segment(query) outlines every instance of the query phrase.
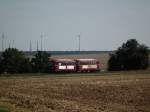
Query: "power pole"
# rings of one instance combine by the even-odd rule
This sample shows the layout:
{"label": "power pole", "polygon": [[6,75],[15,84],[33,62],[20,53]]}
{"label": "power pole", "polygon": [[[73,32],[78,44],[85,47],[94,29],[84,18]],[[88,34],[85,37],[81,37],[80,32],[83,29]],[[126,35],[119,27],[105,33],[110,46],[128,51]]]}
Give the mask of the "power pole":
{"label": "power pole", "polygon": [[11,48],[11,42],[7,43],[9,44],[8,47],[9,48]]}
{"label": "power pole", "polygon": [[78,35],[78,40],[79,44],[78,49],[80,52],[80,44],[81,34]]}
{"label": "power pole", "polygon": [[39,51],[38,39],[37,42],[37,51]]}
{"label": "power pole", "polygon": [[4,50],[4,37],[5,39],[4,33],[2,33],[2,53]]}
{"label": "power pole", "polygon": [[41,52],[43,49],[43,44],[42,46],[43,40],[43,35],[41,35]]}
{"label": "power pole", "polygon": [[32,43],[30,39],[30,50],[29,48],[30,52],[32,52]]}
{"label": "power pole", "polygon": [[14,48],[14,39],[12,43],[12,48]]}

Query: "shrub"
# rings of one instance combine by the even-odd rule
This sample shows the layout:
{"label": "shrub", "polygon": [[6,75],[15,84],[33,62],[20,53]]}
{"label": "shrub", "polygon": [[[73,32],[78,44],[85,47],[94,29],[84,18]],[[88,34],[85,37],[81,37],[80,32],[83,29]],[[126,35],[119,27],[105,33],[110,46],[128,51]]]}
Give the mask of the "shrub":
{"label": "shrub", "polygon": [[28,60],[23,53],[24,52],[22,52],[15,48],[9,48],[5,50],[2,54],[1,66],[3,70],[3,72],[14,73],[24,73],[29,72],[30,66],[27,65],[29,65],[29,61]]}
{"label": "shrub", "polygon": [[115,53],[110,55],[110,58],[108,62],[108,70],[132,70],[147,69],[149,65],[149,50],[147,46],[146,45],[142,45],[138,43],[135,39],[131,39],[129,40],[120,47],[118,49]]}
{"label": "shrub", "polygon": [[36,72],[49,72],[48,66],[50,66],[48,64],[49,60],[48,62],[50,55],[51,54],[49,54],[45,51],[39,51],[35,54],[35,58],[32,59],[33,71]]}

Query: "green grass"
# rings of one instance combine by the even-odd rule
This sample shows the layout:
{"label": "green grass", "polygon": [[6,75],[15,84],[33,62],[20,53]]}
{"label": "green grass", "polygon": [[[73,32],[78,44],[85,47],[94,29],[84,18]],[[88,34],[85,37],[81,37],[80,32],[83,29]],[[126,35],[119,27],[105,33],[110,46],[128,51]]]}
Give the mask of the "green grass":
{"label": "green grass", "polygon": [[82,76],[80,77],[85,76],[103,76],[107,75],[107,76],[111,75],[109,76],[116,75],[127,75],[134,74],[136,75],[145,73],[143,74],[150,74],[150,70],[140,70],[138,71],[120,71],[108,72],[104,72],[88,73],[33,73],[17,74],[0,74],[0,80],[7,79],[26,78],[39,78],[37,77],[41,78],[41,76],[44,77],[77,77]]}
{"label": "green grass", "polygon": [[1,106],[0,107],[0,112],[10,112],[10,110],[5,107]]}
{"label": "green grass", "polygon": [[18,78],[16,79],[21,78],[36,78],[40,77],[38,78],[45,77],[75,77],[90,76],[100,76],[107,75],[111,74],[112,75],[110,72],[97,72],[93,73],[30,73],[16,74],[1,74],[0,76],[0,80],[7,79],[14,79]]}

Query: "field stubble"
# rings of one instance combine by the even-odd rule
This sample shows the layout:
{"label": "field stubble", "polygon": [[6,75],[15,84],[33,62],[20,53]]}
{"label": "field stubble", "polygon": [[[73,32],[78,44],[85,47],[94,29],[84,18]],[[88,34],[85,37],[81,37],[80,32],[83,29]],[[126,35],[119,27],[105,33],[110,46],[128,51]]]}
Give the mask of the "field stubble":
{"label": "field stubble", "polygon": [[[0,82],[1,87],[0,92],[0,102],[7,104],[12,105],[13,109],[11,110],[18,112],[76,112],[150,112],[150,73],[130,73],[123,75],[123,73],[115,75],[108,74],[105,76],[83,76],[73,77],[69,76],[65,77],[54,77],[50,76],[32,77],[28,77],[26,78],[22,77],[10,79],[1,79]],[[21,108],[21,110],[17,111],[17,108]]]}

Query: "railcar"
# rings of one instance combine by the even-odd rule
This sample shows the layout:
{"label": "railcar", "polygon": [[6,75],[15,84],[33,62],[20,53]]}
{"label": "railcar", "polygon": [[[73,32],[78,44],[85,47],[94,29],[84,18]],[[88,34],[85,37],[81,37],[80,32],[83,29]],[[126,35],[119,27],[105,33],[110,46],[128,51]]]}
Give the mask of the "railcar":
{"label": "railcar", "polygon": [[98,60],[94,59],[76,59],[76,71],[79,72],[93,72],[100,71],[100,64]]}
{"label": "railcar", "polygon": [[75,61],[71,59],[50,59],[49,61],[50,71],[53,72],[75,72],[76,70],[76,61]]}

